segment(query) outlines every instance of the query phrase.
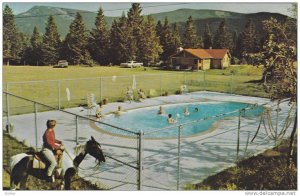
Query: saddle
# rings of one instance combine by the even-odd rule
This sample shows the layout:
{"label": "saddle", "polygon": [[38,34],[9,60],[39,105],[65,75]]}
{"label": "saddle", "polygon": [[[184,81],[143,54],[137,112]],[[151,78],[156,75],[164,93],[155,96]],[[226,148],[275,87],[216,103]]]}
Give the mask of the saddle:
{"label": "saddle", "polygon": [[[36,169],[45,169],[47,168],[49,164],[43,153],[40,151],[38,152],[36,152],[32,153],[33,159],[33,168]],[[63,151],[59,149],[54,152],[55,158],[58,164],[58,168],[61,168],[61,163],[63,152]]]}

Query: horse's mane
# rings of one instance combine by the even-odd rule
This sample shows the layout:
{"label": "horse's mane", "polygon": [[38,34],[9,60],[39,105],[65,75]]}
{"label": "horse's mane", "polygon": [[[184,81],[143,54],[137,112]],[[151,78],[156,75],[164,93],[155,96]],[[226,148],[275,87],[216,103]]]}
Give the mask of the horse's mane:
{"label": "horse's mane", "polygon": [[74,151],[77,157],[80,153],[84,153],[85,151],[86,144],[82,145],[83,144],[79,144],[74,147]]}

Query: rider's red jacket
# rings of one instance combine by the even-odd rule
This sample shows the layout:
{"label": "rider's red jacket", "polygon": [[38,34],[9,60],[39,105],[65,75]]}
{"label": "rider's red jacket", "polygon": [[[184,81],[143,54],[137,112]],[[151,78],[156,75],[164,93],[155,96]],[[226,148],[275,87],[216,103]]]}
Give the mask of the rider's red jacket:
{"label": "rider's red jacket", "polygon": [[55,134],[54,130],[51,130],[47,129],[44,134],[43,136],[43,140],[44,144],[43,144],[45,148],[48,148],[52,150],[55,150],[60,148],[61,141],[55,139]]}

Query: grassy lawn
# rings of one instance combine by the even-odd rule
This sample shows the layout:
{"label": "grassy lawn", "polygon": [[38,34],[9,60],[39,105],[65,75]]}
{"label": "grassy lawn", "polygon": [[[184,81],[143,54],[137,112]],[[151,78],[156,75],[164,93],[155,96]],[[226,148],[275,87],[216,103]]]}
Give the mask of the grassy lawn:
{"label": "grassy lawn", "polygon": [[[49,66],[41,66],[37,67],[33,66],[3,66],[3,90],[6,91],[6,83],[9,82],[8,91],[13,94],[40,102],[57,108],[60,102],[61,108],[75,107],[86,104],[86,97],[88,93],[94,93],[98,102],[105,98],[109,99],[109,102],[124,101],[127,87],[131,87],[134,79],[136,80],[136,85],[137,89],[142,88],[148,97],[159,96],[163,94],[176,94],[179,90],[181,85],[186,84],[190,92],[204,90],[256,96],[265,96],[261,85],[250,82],[261,79],[262,72],[262,68],[250,66],[233,66],[224,70],[211,70],[195,72],[165,71],[149,68],[120,68],[115,66],[111,67],[87,67],[71,66],[67,68],[53,68]],[[10,97],[9,101],[11,114],[34,112],[33,104],[29,102]],[[68,88],[71,93],[71,99],[67,101],[66,91]],[[3,100],[4,109],[6,104],[6,98],[4,95]],[[47,110],[46,107],[41,110]]]}

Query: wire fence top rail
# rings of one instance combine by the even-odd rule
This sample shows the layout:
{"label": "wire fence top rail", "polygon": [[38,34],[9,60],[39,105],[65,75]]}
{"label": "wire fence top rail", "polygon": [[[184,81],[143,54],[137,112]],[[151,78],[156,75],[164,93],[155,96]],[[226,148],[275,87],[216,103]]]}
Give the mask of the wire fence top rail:
{"label": "wire fence top rail", "polygon": [[93,77],[85,78],[87,77],[79,78],[67,78],[63,79],[49,80],[40,80],[22,81],[18,81],[12,82],[6,81],[8,82],[3,82],[3,84],[15,84],[30,83],[47,82],[67,81],[78,80],[83,80],[100,79],[110,79],[113,77],[122,78],[126,78],[135,76],[136,77],[153,76],[159,76],[174,75],[174,76],[178,74],[192,74],[194,73],[179,72],[175,74],[173,73],[165,73],[155,74],[157,73],[151,74],[141,74],[123,75],[105,76]]}
{"label": "wire fence top rail", "polygon": [[127,132],[137,135],[140,134],[133,131],[131,131],[127,129],[116,126],[106,123],[100,121],[84,116],[80,115],[67,111],[45,104],[35,101],[29,99],[16,95],[6,92],[2,92],[5,94],[21,99],[26,101],[31,102],[35,104],[41,105],[45,107],[65,113],[82,118],[87,120],[91,120],[91,121],[99,123],[114,128]]}

